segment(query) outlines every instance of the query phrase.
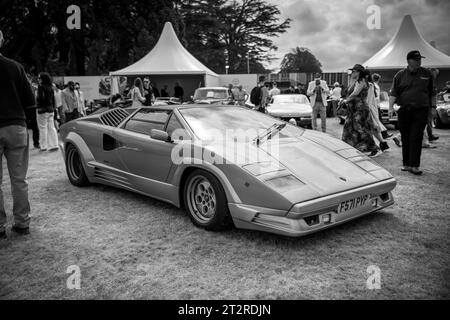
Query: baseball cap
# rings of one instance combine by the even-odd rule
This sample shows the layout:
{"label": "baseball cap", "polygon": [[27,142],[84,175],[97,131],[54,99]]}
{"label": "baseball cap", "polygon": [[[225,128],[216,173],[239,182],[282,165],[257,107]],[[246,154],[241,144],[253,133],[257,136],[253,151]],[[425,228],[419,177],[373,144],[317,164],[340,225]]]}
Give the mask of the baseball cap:
{"label": "baseball cap", "polygon": [[422,56],[420,52],[416,50],[412,51],[410,51],[407,55],[407,60],[411,59],[418,60],[422,58],[426,58],[423,56]]}
{"label": "baseball cap", "polygon": [[365,69],[361,64],[355,64],[354,67],[349,69],[349,70],[353,71],[357,71],[361,72],[366,70]]}

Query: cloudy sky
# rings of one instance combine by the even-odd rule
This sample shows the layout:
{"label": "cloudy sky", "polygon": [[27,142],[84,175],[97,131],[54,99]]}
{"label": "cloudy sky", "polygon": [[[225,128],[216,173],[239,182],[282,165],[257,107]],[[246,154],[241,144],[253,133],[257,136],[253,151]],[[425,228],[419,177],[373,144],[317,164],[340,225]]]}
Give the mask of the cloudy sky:
{"label": "cloudy sky", "polygon": [[[450,56],[450,0],[268,0],[270,2],[278,5],[283,17],[292,19],[291,26],[288,32],[275,39],[275,43],[279,48],[276,56],[281,58],[292,48],[297,46],[309,48],[321,62],[325,71],[336,71],[344,70],[355,63],[363,63],[384,46],[395,34],[405,14],[411,14],[418,29],[427,41],[435,41],[438,49]],[[369,16],[366,9],[375,3],[381,10],[381,30],[369,30],[366,23]],[[280,66],[281,59],[273,62],[270,67],[276,69]]]}

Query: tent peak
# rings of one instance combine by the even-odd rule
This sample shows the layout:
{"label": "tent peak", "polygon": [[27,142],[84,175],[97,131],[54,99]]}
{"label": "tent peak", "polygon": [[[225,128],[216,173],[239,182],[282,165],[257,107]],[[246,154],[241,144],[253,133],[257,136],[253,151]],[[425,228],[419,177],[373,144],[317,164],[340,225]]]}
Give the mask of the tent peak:
{"label": "tent peak", "polygon": [[219,76],[204,65],[188,52],[179,39],[175,31],[171,22],[165,22],[164,27],[158,40],[155,46],[148,54],[138,61],[124,69],[110,73],[113,75],[166,75],[170,74],[174,75],[185,74],[189,74],[193,75],[200,74],[209,75],[215,77]]}
{"label": "tent peak", "polygon": [[408,52],[414,50],[419,50],[426,58],[423,62],[424,66],[431,67],[450,68],[450,57],[435,48],[425,40],[417,28],[412,16],[408,14],[404,16],[396,34],[394,36],[384,47],[371,58],[363,64],[371,69],[396,69],[404,67],[406,64],[406,57]]}

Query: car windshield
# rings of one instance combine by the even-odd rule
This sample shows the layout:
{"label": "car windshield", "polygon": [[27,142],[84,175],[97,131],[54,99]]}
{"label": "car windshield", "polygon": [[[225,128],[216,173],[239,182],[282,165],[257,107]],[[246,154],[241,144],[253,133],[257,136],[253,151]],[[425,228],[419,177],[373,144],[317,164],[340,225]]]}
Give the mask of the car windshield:
{"label": "car windshield", "polygon": [[307,97],[303,95],[278,95],[273,97],[273,104],[309,104],[309,101]]}
{"label": "car windshield", "polygon": [[228,99],[228,91],[225,87],[224,89],[200,89],[196,90],[194,97],[194,100],[216,99]]}
{"label": "car windshield", "polygon": [[[241,132],[253,132],[256,134],[249,138],[254,138],[263,131],[275,125],[283,124],[284,122],[271,117],[256,111],[251,110],[246,108],[230,106],[226,107],[218,106],[216,107],[180,109],[180,112],[195,134],[199,139],[207,141],[212,139],[211,132],[215,132],[219,131],[224,138],[227,135],[233,137],[239,136]],[[284,128],[280,134],[280,138],[292,137],[302,135],[305,130],[289,125]]]}
{"label": "car windshield", "polygon": [[381,102],[388,101],[389,101],[389,96],[387,92],[383,91],[380,94],[380,100]]}

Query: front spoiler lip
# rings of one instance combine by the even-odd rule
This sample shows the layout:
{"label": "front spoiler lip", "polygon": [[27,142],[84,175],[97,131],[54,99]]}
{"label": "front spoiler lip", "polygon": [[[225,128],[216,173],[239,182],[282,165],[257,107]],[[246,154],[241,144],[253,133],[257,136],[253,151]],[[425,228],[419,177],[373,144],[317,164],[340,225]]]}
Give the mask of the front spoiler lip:
{"label": "front spoiler lip", "polygon": [[[334,206],[350,197],[357,196],[362,193],[371,194],[371,200],[377,199],[377,206],[359,208],[353,212],[338,214],[330,208],[330,203],[324,197],[306,202],[301,204],[308,205],[324,202],[324,205],[315,206],[315,211],[307,211],[302,214],[296,213],[292,214],[292,208],[289,212],[264,208],[260,208],[238,204],[229,204],[230,211],[234,222],[237,228],[261,231],[291,237],[300,237],[343,224],[347,222],[375,212],[381,210],[394,204],[394,199],[391,191],[395,188],[396,180],[393,178],[385,181],[328,197],[334,201]],[[304,218],[318,215],[320,224],[308,225]],[[331,224],[322,222],[322,214],[330,214],[332,218]],[[389,195],[387,200],[382,200],[380,196],[384,194]]]}

